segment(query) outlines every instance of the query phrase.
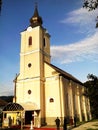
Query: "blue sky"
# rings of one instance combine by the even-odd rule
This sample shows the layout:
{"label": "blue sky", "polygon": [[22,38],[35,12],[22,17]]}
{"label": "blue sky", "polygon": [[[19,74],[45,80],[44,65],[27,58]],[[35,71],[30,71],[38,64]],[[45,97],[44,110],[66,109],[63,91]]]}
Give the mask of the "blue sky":
{"label": "blue sky", "polygon": [[89,73],[98,76],[98,68],[97,70],[98,62],[98,29],[95,28],[95,21],[97,14],[98,10],[92,11],[93,12],[88,12],[87,10],[82,8],[83,4],[83,0],[30,0],[3,0],[2,10],[0,18],[0,96],[5,95],[12,95],[14,91],[14,86],[13,81],[15,77],[16,73],[19,73],[20,51],[20,32],[21,32],[28,27],[30,23],[29,20],[32,16],[34,11],[35,3],[37,1],[38,5],[38,9],[39,13],[43,20],[43,26],[47,29],[51,36],[51,54],[52,58],[51,59],[51,63],[71,74],[82,82],[88,81],[87,80],[87,76]]}

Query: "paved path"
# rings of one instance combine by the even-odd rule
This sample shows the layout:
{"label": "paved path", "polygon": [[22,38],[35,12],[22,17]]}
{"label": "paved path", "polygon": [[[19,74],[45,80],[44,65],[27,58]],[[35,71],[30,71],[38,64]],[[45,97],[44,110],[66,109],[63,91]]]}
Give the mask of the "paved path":
{"label": "paved path", "polygon": [[86,130],[90,128],[92,128],[94,130],[94,129],[97,130],[98,130],[98,121],[91,121],[93,122],[89,122],[84,124],[72,129],[73,130]]}

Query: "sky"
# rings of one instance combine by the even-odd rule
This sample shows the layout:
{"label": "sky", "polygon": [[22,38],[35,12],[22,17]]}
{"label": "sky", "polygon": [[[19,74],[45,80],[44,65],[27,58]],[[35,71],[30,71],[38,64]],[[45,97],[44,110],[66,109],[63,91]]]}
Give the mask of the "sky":
{"label": "sky", "polygon": [[83,0],[2,0],[3,4],[2,5],[2,9],[0,17],[0,96],[5,96],[13,95],[14,91],[14,85],[13,81],[15,77],[19,72],[20,62],[20,39],[21,41],[20,33],[30,25],[29,19],[33,16],[35,5],[36,1],[37,2],[38,10],[40,16],[42,17],[43,21],[43,27],[46,28],[51,36],[50,42],[51,44],[51,62],[52,64],[69,73],[75,77],[82,82],[88,81],[87,76],[89,74],[93,74],[97,76],[98,76],[98,31],[95,27],[96,22],[95,21],[98,14],[98,10],[88,12],[88,10],[84,8],[82,8],[83,4]]}

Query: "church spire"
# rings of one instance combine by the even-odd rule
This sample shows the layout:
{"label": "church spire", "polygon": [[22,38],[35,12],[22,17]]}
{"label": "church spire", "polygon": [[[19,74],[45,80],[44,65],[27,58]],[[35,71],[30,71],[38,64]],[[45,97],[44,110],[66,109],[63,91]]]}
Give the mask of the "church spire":
{"label": "church spire", "polygon": [[41,17],[39,15],[37,7],[37,5],[36,3],[34,13],[30,20],[31,26],[33,27],[37,26],[41,26],[43,22]]}

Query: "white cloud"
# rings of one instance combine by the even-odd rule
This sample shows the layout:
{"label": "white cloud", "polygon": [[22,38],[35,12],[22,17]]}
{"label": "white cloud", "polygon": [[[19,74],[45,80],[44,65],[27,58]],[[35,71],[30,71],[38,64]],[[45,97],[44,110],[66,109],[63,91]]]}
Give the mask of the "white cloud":
{"label": "white cloud", "polygon": [[78,42],[66,45],[58,46],[52,46],[51,48],[51,52],[53,60],[55,60],[57,63],[58,61],[63,64],[73,63],[71,62],[75,62],[79,61],[78,62],[86,60],[89,60],[94,62],[98,62],[98,32],[96,31],[93,36],[84,39]]}
{"label": "white cloud", "polygon": [[55,62],[61,62],[59,63],[65,64],[79,61],[78,62],[86,60],[89,60],[94,62],[98,62],[98,31],[95,27],[96,22],[95,19],[96,18],[98,14],[98,10],[93,11],[89,12],[85,9],[84,8],[80,8],[80,9],[75,10],[67,14],[67,18],[63,19],[65,20],[59,21],[61,22],[65,24],[65,23],[75,25],[75,27],[78,27],[78,30],[75,31],[80,32],[87,34],[85,35],[88,36],[84,39],[75,43],[67,44],[69,45],[53,46],[51,48],[51,52],[53,60],[57,61]]}
{"label": "white cloud", "polygon": [[74,24],[74,25],[79,27],[81,32],[83,33],[87,32],[86,33],[88,32],[89,35],[93,33],[95,31],[96,19],[96,18],[98,14],[98,9],[97,9],[93,11],[88,11],[88,10],[84,8],[80,8],[78,9],[73,11],[67,14],[67,18],[64,19],[59,22],[63,23]]}
{"label": "white cloud", "polygon": [[0,92],[0,96],[13,96],[13,91],[15,91],[7,88],[5,91],[3,89],[1,94]]}
{"label": "white cloud", "polygon": [[8,81],[1,81],[0,84],[0,96],[10,96],[14,94],[14,83],[10,80]]}
{"label": "white cloud", "polygon": [[[10,96],[12,95],[15,94],[13,93],[15,91],[12,88],[8,88],[8,86],[5,86],[5,88],[4,87],[2,87],[2,90],[1,89],[0,96]],[[6,88],[6,89],[5,89]]]}

